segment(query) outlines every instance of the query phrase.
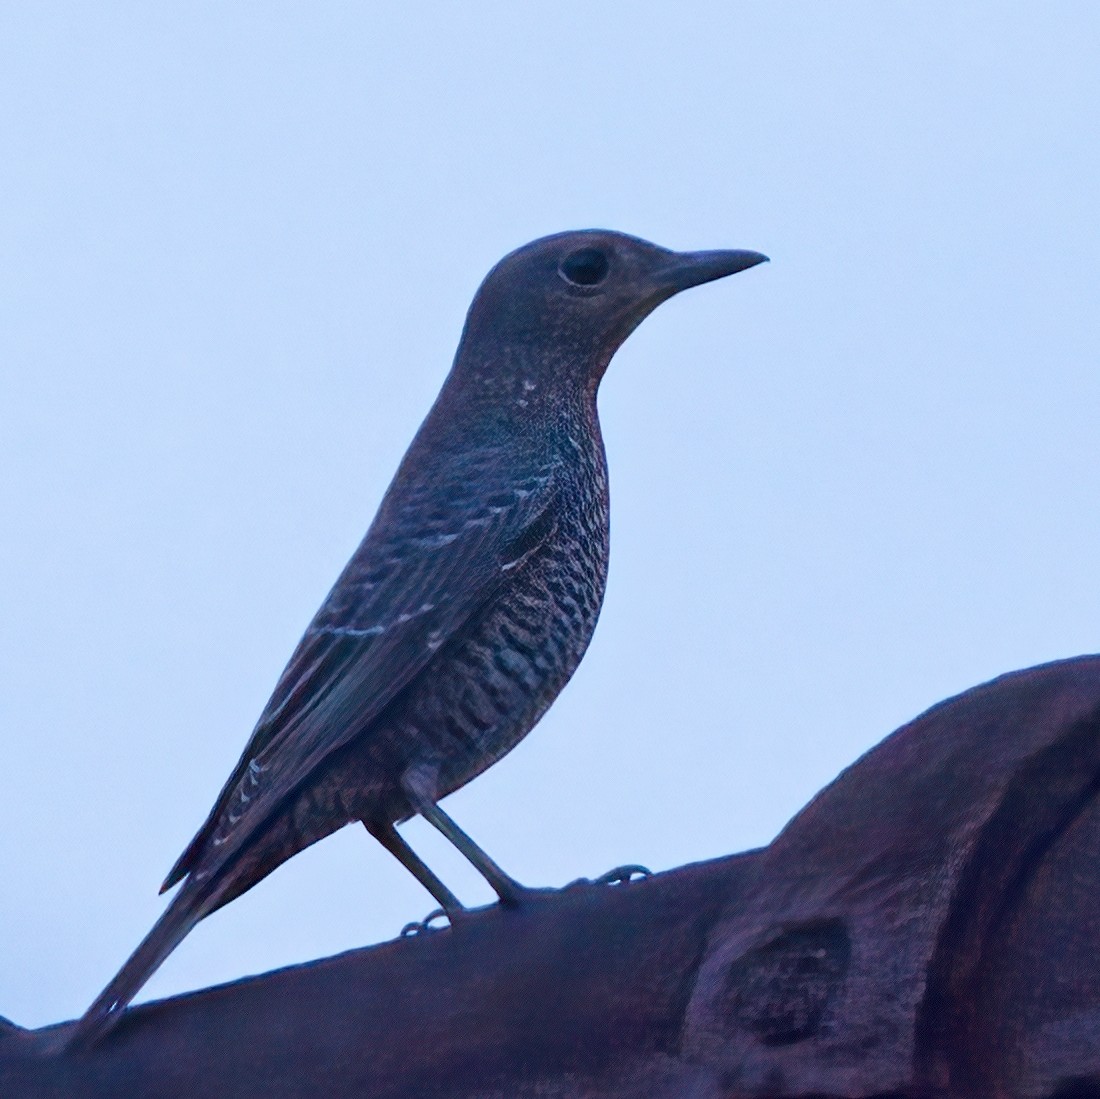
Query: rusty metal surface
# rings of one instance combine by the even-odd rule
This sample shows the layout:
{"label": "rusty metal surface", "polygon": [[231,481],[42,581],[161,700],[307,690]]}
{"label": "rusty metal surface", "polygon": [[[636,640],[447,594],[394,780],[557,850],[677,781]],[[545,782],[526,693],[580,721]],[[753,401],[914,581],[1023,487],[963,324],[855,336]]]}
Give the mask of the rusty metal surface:
{"label": "rusty metal surface", "polygon": [[231,1096],[525,1097],[633,1099],[812,1096],[1100,1096],[1100,657],[1086,657],[1009,675],[937,706],[882,742],[816,797],[767,848],[618,886],[580,886],[542,896],[520,913],[486,908],[464,925],[133,1009],[101,1047],[84,1052],[51,1053],[64,1027],[30,1033],[0,1022],[0,1095],[5,1098]]}

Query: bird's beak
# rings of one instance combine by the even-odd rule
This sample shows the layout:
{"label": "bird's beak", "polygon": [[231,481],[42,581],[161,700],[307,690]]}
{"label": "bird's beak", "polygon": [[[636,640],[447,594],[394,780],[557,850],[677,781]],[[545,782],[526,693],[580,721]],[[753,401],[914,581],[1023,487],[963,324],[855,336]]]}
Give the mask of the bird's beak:
{"label": "bird's beak", "polygon": [[671,294],[742,271],[769,260],[767,256],[757,252],[746,250],[713,250],[673,254],[668,265],[662,273],[662,280],[668,286]]}

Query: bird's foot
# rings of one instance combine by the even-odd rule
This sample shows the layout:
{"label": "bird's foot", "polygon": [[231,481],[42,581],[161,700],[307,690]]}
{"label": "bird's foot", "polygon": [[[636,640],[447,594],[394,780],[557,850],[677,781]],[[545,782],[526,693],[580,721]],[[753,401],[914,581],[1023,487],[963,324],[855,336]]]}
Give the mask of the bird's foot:
{"label": "bird's foot", "polygon": [[613,868],[595,879],[593,884],[606,885],[627,884],[631,882],[643,880],[652,876],[652,871],[639,864],[626,864]]}
{"label": "bird's foot", "polygon": [[[409,937],[436,932],[452,925],[451,919],[443,908],[437,908],[428,914],[423,920],[410,922],[401,929],[400,937]],[[435,922],[442,919],[448,922],[441,924]]]}
{"label": "bird's foot", "polygon": [[642,880],[652,876],[652,872],[647,868],[638,864],[625,864],[612,869],[594,879],[580,878],[569,883],[563,888],[570,889],[579,886],[606,885],[620,885]]}

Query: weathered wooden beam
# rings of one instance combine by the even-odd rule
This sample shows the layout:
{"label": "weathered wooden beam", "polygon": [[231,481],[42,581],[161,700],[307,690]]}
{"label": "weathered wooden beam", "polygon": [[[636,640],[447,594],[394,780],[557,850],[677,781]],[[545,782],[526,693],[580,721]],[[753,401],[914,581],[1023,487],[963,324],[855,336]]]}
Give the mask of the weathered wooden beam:
{"label": "weathered wooden beam", "polygon": [[814,799],[766,849],[615,886],[584,885],[540,895],[522,912],[482,909],[457,926],[133,1009],[99,1048],[65,1051],[62,1026],[31,1032],[0,1022],[0,1095],[7,1099],[208,1096],[261,1097],[603,1097],[621,1099],[816,1096],[1100,1096],[1100,657],[1085,657],[1006,676],[934,708],[878,745]]}

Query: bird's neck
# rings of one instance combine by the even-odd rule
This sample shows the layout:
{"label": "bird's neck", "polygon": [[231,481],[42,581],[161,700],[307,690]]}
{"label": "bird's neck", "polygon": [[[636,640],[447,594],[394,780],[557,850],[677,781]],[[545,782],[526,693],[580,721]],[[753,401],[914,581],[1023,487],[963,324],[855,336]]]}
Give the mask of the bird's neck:
{"label": "bird's neck", "polygon": [[546,379],[547,364],[532,362],[502,346],[495,348],[496,358],[475,363],[457,360],[412,447],[421,455],[469,454],[474,451],[508,452],[510,461],[530,468],[558,465],[583,477],[598,474],[605,469],[604,451],[597,414],[595,387],[562,386],[559,378]]}
{"label": "bird's neck", "polygon": [[586,424],[596,419],[596,394],[600,373],[588,358],[556,349],[549,351],[523,343],[496,341],[491,347],[464,354],[461,347],[444,388],[448,404],[462,408],[472,416],[501,424],[511,424],[523,432],[527,425],[545,428],[556,422],[579,421]]}

